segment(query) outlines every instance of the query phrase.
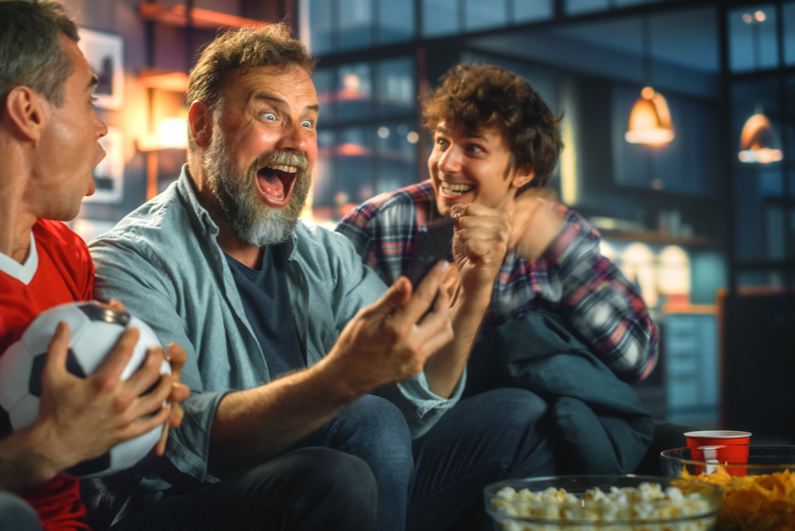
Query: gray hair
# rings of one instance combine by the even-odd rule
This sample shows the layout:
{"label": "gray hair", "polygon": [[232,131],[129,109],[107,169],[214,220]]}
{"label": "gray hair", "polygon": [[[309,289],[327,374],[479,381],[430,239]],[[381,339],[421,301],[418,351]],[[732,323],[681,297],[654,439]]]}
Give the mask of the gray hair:
{"label": "gray hair", "polygon": [[47,0],[0,0],[0,102],[4,103],[12,89],[19,86],[27,86],[43,96],[52,104],[58,107],[63,105],[65,94],[64,83],[74,70],[73,62],[62,48],[59,36],[64,35],[73,41],[78,43],[79,38],[76,25],[67,16],[65,10],[61,4]]}
{"label": "gray hair", "polygon": [[[214,115],[228,82],[237,75],[245,74],[249,69],[264,66],[275,66],[286,69],[294,64],[311,74],[316,63],[300,42],[292,37],[290,28],[283,23],[277,23],[264,27],[249,27],[228,31],[220,35],[203,50],[196,64],[190,72],[186,100],[188,106],[197,101],[204,102]],[[195,147],[193,139],[189,137],[189,150],[193,151]]]}

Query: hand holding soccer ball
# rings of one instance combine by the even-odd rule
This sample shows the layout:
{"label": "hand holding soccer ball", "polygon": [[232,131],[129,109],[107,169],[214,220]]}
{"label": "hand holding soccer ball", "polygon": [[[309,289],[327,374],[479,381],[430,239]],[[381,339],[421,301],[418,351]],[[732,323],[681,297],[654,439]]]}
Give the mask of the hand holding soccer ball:
{"label": "hand holding soccer ball", "polygon": [[7,413],[14,431],[27,429],[45,439],[41,447],[48,451],[42,458],[51,461],[56,472],[65,467],[70,474],[86,477],[110,474],[132,466],[145,456],[160,439],[164,423],[171,417],[171,408],[164,403],[173,392],[170,370],[153,332],[144,323],[124,312],[100,303],[71,303],[43,312],[27,329],[21,339],[0,356],[0,404]]}

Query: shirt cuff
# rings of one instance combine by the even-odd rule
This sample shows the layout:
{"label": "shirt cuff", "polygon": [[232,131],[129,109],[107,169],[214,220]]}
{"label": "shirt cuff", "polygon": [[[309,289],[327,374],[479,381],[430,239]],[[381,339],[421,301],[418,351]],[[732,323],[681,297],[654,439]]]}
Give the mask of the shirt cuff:
{"label": "shirt cuff", "polygon": [[227,391],[193,394],[181,404],[184,411],[184,415],[180,428],[170,431],[165,455],[177,469],[201,481],[214,482],[218,479],[206,473],[210,447],[210,436],[213,422],[217,408],[222,398],[233,391]]}

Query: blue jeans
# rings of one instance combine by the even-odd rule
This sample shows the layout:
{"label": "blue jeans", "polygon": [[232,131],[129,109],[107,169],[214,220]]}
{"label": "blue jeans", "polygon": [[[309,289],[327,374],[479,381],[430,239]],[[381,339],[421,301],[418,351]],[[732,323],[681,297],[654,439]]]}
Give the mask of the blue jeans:
{"label": "blue jeans", "polygon": [[185,494],[167,495],[157,503],[134,513],[112,527],[112,531],[229,531],[326,531],[331,530],[374,531],[376,516],[376,484],[368,467],[361,459],[331,449],[314,447],[287,452],[233,475]]}
{"label": "blue jeans", "polygon": [[39,519],[34,509],[26,502],[18,496],[9,492],[0,492],[0,531],[41,531]]}
{"label": "blue jeans", "polygon": [[379,397],[368,395],[349,405],[321,428],[300,442],[298,446],[324,446],[352,454],[366,462],[374,475],[378,490],[378,529],[400,531],[485,529],[487,525],[481,490],[490,483],[506,478],[551,475],[556,471],[544,421],[546,403],[530,391],[513,388],[501,388],[485,392],[461,401],[443,416],[427,434],[412,442],[403,416],[393,404]]}

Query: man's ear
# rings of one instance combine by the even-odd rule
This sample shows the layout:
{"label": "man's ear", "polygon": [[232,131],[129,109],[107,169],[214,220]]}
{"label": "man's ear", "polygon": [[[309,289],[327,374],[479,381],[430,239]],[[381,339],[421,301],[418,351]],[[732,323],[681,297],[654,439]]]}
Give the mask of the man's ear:
{"label": "man's ear", "polygon": [[200,101],[194,101],[189,110],[189,132],[194,143],[201,149],[206,149],[210,144],[212,133],[212,116],[210,111],[206,104]]}
{"label": "man's ear", "polygon": [[29,140],[35,142],[40,138],[44,120],[44,98],[28,87],[24,86],[17,86],[10,91],[6,99],[3,111],[7,114],[10,121],[20,135]]}
{"label": "man's ear", "polygon": [[511,184],[514,188],[518,189],[530,182],[535,176],[535,170],[533,166],[529,164],[524,164],[517,168],[512,180]]}

